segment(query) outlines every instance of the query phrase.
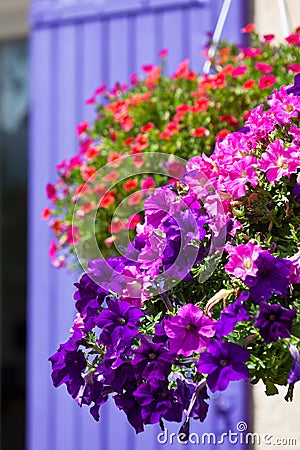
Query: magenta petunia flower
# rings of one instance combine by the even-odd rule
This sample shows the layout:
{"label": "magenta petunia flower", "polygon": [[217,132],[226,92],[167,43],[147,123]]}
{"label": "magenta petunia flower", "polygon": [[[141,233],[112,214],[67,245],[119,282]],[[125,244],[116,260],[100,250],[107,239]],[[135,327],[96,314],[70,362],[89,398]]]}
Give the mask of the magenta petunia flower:
{"label": "magenta petunia flower", "polygon": [[210,342],[210,338],[215,334],[214,328],[215,320],[211,319],[205,315],[201,309],[192,304],[186,304],[178,310],[177,316],[174,316],[165,321],[165,331],[169,339],[171,351],[175,351],[179,354],[186,356],[190,356],[194,352],[199,352]]}
{"label": "magenta petunia flower", "polygon": [[241,244],[237,246],[233,246],[228,243],[225,249],[230,255],[228,263],[224,266],[227,273],[233,274],[237,278],[244,280],[248,275],[255,276],[258,270],[258,268],[255,262],[259,255],[263,250],[259,245],[255,245],[250,242],[246,244]]}
{"label": "magenta petunia flower", "polygon": [[284,176],[290,177],[290,174],[296,172],[300,164],[300,154],[299,149],[292,147],[284,148],[280,140],[276,140],[268,146],[266,152],[262,156],[259,162],[259,166],[261,170],[266,171],[266,176],[269,182],[273,184]]}

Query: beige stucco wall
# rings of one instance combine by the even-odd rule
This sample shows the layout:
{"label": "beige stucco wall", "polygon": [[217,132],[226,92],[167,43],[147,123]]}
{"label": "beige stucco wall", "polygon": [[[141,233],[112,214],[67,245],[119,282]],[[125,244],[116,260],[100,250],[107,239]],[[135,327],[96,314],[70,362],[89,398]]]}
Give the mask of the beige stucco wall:
{"label": "beige stucco wall", "polygon": [[[254,21],[260,34],[274,34],[282,39],[284,35],[282,28],[282,19],[280,15],[279,0],[254,0]],[[281,3],[285,3],[288,14],[289,23],[290,23],[291,30],[295,28],[300,25],[300,0],[286,0]]]}
{"label": "beige stucco wall", "polygon": [[[295,386],[294,401],[288,404],[284,399],[286,388],[280,389],[280,394],[272,397],[267,397],[264,392],[264,388],[263,383],[253,387],[253,406],[254,418],[253,431],[257,433],[262,437],[265,434],[273,435],[272,442],[277,438],[281,439],[296,438],[296,446],[292,442],[284,444],[287,441],[282,441],[282,445],[278,445],[274,448],[294,450],[300,450],[300,384]],[[280,39],[284,38],[281,18],[279,12],[279,4],[278,0],[254,0],[254,22],[260,34],[274,34]],[[291,30],[300,25],[300,0],[286,0],[285,2],[287,7]],[[254,450],[264,450],[275,446],[262,443],[260,445],[256,445]]]}
{"label": "beige stucco wall", "polygon": [[29,0],[0,0],[0,40],[9,40],[19,38],[27,35],[28,29],[27,21]]}

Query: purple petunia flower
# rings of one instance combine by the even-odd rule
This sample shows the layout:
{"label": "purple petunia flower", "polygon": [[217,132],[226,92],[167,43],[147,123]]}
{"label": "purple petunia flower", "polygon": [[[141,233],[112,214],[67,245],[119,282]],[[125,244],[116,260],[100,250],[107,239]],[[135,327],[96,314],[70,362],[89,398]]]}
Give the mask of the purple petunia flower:
{"label": "purple petunia flower", "polygon": [[209,343],[211,338],[214,334],[214,327],[215,321],[204,315],[203,311],[199,308],[192,304],[186,304],[178,310],[177,316],[173,316],[164,322],[164,326],[166,333],[169,338],[171,350],[185,356],[189,356],[194,352],[199,352]]}
{"label": "purple petunia flower", "polygon": [[114,358],[116,357],[109,358],[105,358],[98,366],[95,373],[104,378],[105,384],[106,384],[111,386],[116,393],[122,393],[124,389],[126,389],[131,386],[136,384],[136,379],[133,367],[131,363],[131,358],[126,358],[122,355],[124,357]]}
{"label": "purple petunia flower", "polygon": [[104,344],[115,350],[121,346],[123,349],[131,344],[133,337],[138,334],[139,319],[144,315],[140,309],[133,306],[130,303],[113,299],[108,299],[107,304],[108,308],[104,309],[98,317],[96,317],[95,322],[97,326],[104,330],[100,336],[100,340],[103,340]]}
{"label": "purple petunia flower", "polygon": [[291,192],[292,194],[292,195],[296,196],[296,202],[299,203],[300,203],[300,184],[297,182],[296,182]]}
{"label": "purple petunia flower", "polygon": [[96,421],[99,421],[100,417],[99,412],[100,406],[105,403],[108,399],[108,395],[105,391],[105,387],[102,380],[99,381],[96,374],[90,372],[84,376],[84,384],[80,388],[76,398],[75,399],[79,406],[85,405],[95,404],[90,408],[90,412]]}
{"label": "purple petunia flower", "polygon": [[249,299],[249,293],[243,292],[234,303],[230,304],[230,305],[221,311],[220,320],[216,324],[214,328],[216,332],[216,336],[219,338],[226,336],[232,332],[237,322],[246,321],[250,320],[250,318],[247,309],[243,306],[243,302]]}
{"label": "purple petunia flower", "polygon": [[206,386],[199,388],[198,384],[193,383],[189,383],[184,379],[177,379],[177,387],[174,392],[174,396],[182,407],[182,409],[188,411],[188,418],[193,418],[202,422],[204,421],[207,415],[208,410],[209,406],[205,400],[209,398]]}
{"label": "purple petunia flower", "polygon": [[266,300],[270,299],[273,293],[279,294],[284,296],[288,295],[289,279],[291,265],[291,261],[283,258],[276,258],[267,251],[262,251],[259,255],[255,262],[256,266],[258,267],[258,271],[255,276],[247,276],[244,281],[245,284],[250,287],[250,294],[254,301],[258,303],[262,300]]}
{"label": "purple petunia flower", "polygon": [[284,338],[290,337],[290,334],[293,320],[296,316],[297,311],[295,307],[291,310],[282,307],[280,304],[270,305],[264,302],[260,303],[260,308],[258,317],[256,318],[255,327],[259,328],[260,332],[266,343],[269,343],[273,341],[277,341],[279,337]]}
{"label": "purple petunia flower", "polygon": [[119,394],[113,397],[116,405],[118,408],[124,411],[130,424],[133,426],[137,434],[144,431],[143,419],[141,413],[142,409],[132,392],[128,391],[121,395]]}
{"label": "purple petunia flower", "polygon": [[142,344],[138,349],[134,350],[134,354],[133,365],[136,375],[148,380],[154,379],[158,379],[165,380],[169,374],[171,369],[172,364],[176,356],[176,354],[167,349],[165,345],[161,343],[153,343],[146,338],[147,337],[141,336]]}
{"label": "purple petunia flower", "polygon": [[159,422],[164,417],[168,420],[180,421],[181,419],[180,414],[174,414],[179,410],[178,405],[174,405],[174,390],[168,390],[168,382],[160,380],[153,380],[150,382],[142,383],[133,394],[141,408],[141,415],[145,424],[154,424]]}
{"label": "purple petunia flower", "polygon": [[289,348],[291,355],[293,359],[293,364],[288,377],[288,382],[289,384],[293,384],[300,380],[300,357],[298,349],[293,345],[289,343]]}
{"label": "purple petunia flower", "polygon": [[91,331],[95,324],[94,320],[97,313],[104,300],[108,293],[108,291],[106,291],[100,287],[85,273],[81,278],[79,282],[74,284],[78,288],[74,295],[74,299],[76,300],[75,306],[77,310],[83,318],[84,326],[85,331]]}
{"label": "purple petunia flower", "polygon": [[249,377],[248,373],[248,369],[244,363],[249,360],[250,352],[236,344],[214,340],[211,344],[208,345],[206,351],[201,354],[199,362],[197,364],[198,371],[204,374],[208,374],[207,380],[207,384],[211,391],[214,392],[218,390],[222,391],[226,389],[231,381],[235,381],[243,379],[247,382]]}
{"label": "purple petunia flower", "polygon": [[287,94],[291,94],[291,93],[298,96],[300,95],[300,73],[299,73],[295,75],[294,80],[294,85],[285,90]]}
{"label": "purple petunia flower", "polygon": [[78,349],[79,343],[79,339],[81,336],[80,330],[76,330],[71,338],[65,343],[60,345],[59,350],[48,359],[52,364],[52,380],[55,387],[57,387],[65,383],[69,394],[74,398],[76,397],[79,391],[80,387],[84,384],[84,380],[82,376],[82,373],[86,367],[86,361],[83,352]]}

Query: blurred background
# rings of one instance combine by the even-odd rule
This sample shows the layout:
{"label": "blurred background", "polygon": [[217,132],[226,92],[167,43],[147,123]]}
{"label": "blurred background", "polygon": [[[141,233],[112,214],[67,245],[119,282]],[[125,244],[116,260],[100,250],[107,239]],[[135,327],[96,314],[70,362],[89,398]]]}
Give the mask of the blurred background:
{"label": "blurred background", "polygon": [[[115,450],[119,437],[115,435],[115,420],[118,420],[118,430],[127,440],[122,448],[156,448],[152,435],[148,434],[145,441],[135,440],[119,417],[108,411],[104,415],[105,427],[90,423],[91,419],[86,415],[81,418],[63,391],[54,391],[51,385],[48,357],[65,338],[64,332],[73,319],[71,274],[57,273],[50,265],[47,252],[50,235],[45,224],[40,221],[41,210],[46,203],[44,185],[54,177],[56,163],[76,152],[75,126],[79,121],[93,117],[83,102],[104,80],[110,85],[117,81],[128,81],[129,75],[143,64],[157,62],[157,52],[164,47],[170,48],[169,73],[182,59],[190,57],[193,68],[200,70],[203,62],[199,55],[206,41],[206,33],[213,30],[222,4],[221,0],[200,1],[166,0],[96,0],[92,2],[76,0],[35,0],[29,8],[28,0],[0,0],[0,141],[1,175],[0,203],[1,333],[1,449],[6,450],[58,450],[99,448]],[[242,38],[240,28],[253,20],[262,34],[273,33],[283,38],[279,6],[277,0],[233,0],[223,37],[239,42]],[[280,409],[275,399],[261,403],[262,391],[258,388],[254,397],[255,413],[254,431],[264,432],[281,424],[280,415],[289,414],[288,431],[283,436],[295,435],[299,413],[299,403],[288,409]],[[287,0],[291,28],[300,24],[299,0]],[[123,47],[125,29],[127,38],[135,41],[135,49]],[[30,342],[26,346],[26,334]]]}

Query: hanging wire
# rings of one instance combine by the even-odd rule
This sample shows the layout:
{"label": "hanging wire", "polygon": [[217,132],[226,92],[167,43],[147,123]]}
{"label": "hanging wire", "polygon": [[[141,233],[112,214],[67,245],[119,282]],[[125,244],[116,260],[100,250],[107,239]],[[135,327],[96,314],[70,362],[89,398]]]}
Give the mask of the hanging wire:
{"label": "hanging wire", "polygon": [[285,37],[289,35],[290,34],[291,26],[287,9],[286,2],[285,0],[278,0],[278,4],[279,12],[281,20],[282,30]]}
{"label": "hanging wire", "polygon": [[208,58],[205,62],[203,69],[203,74],[207,75],[209,73],[211,66],[211,58],[213,58],[216,52],[217,47],[219,43],[222,33],[227,17],[232,0],[224,0],[218,19],[215,30],[212,37],[212,42],[208,51]]}

